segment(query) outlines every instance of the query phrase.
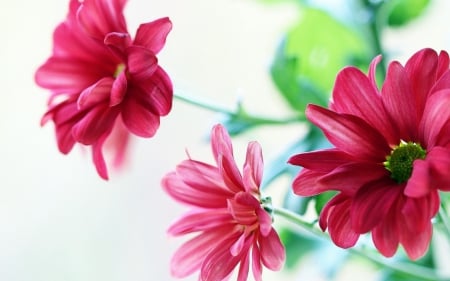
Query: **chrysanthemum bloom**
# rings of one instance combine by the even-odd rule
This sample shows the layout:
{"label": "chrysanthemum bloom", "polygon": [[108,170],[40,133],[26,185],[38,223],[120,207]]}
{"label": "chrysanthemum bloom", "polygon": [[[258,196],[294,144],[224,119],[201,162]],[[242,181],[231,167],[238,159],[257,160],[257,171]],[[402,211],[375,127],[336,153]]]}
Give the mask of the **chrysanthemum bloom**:
{"label": "chrysanthemum bloom", "polygon": [[51,119],[54,123],[59,150],[65,154],[71,151],[75,143],[92,146],[94,163],[100,176],[107,179],[107,170],[102,150],[105,140],[114,153],[116,163],[120,164],[123,157],[127,142],[130,133],[142,137],[152,137],[156,132],[160,123],[160,117],[168,114],[171,108],[173,95],[172,84],[168,76],[158,64],[156,55],[161,49],[171,28],[171,22],[167,17],[140,25],[133,41],[128,33],[123,11],[126,0],[71,0],[67,17],[54,31],[53,55],[36,71],[35,79],[38,85],[51,90],[48,110],[42,119],[42,125]]}
{"label": "chrysanthemum bloom", "polygon": [[432,234],[431,220],[438,211],[440,202],[438,190],[450,191],[450,85],[449,56],[443,50],[439,55],[432,49],[423,49],[412,56],[404,66],[395,61],[389,64],[385,80],[380,91],[375,83],[375,68],[381,57],[375,58],[371,63],[368,75],[353,67],[347,67],[338,74],[329,109],[310,104],[306,112],[308,119],[322,130],[334,148],[299,154],[290,158],[289,163],[305,167],[293,182],[294,192],[299,195],[310,196],[332,190],[339,192],[325,206],[320,215],[319,224],[323,231],[327,228],[334,243],[343,248],[352,247],[363,233],[371,232],[375,247],[385,256],[393,256],[401,243],[410,259],[417,259],[427,251]]}
{"label": "chrysanthemum bloom", "polygon": [[211,144],[217,167],[191,159],[184,161],[177,166],[176,171],[167,174],[162,180],[162,185],[168,194],[178,201],[189,205],[193,208],[180,219],[173,224],[168,231],[171,235],[178,236],[191,233],[196,233],[193,237],[180,247],[173,257],[171,264],[171,271],[174,277],[183,278],[199,270],[200,274],[199,280],[208,281],[217,281],[226,280],[239,264],[238,281],[247,280],[250,262],[255,280],[261,280],[262,272],[262,265],[272,270],[280,270],[285,258],[284,248],[277,234],[271,225],[272,221],[271,216],[263,207],[259,188],[263,171],[263,162],[261,148],[257,142],[249,142],[242,176],[235,164],[231,141],[227,132],[221,125],[217,125],[212,129]]}

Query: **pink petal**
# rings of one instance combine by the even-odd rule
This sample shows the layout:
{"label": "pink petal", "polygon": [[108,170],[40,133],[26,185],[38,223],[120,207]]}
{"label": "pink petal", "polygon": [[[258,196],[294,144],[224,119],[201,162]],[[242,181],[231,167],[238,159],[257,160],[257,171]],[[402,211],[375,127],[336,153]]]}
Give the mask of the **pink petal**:
{"label": "pink petal", "polygon": [[368,232],[378,225],[384,220],[394,202],[401,196],[402,196],[403,186],[395,183],[389,180],[381,180],[381,181],[370,183],[361,188],[356,194],[353,200],[351,208],[352,226],[355,232],[362,234]]}
{"label": "pink petal", "polygon": [[376,163],[362,162],[352,162],[345,164],[338,167],[332,171],[317,179],[317,184],[323,186],[323,191],[327,186],[329,190],[335,190],[340,191],[349,195],[354,195],[361,187],[370,182],[384,177],[388,176],[388,171],[381,165]]}
{"label": "pink petal", "polygon": [[127,88],[128,84],[126,75],[124,71],[117,76],[117,77],[112,85],[111,90],[110,102],[109,105],[111,106],[115,106],[121,103],[123,100],[127,92]]}
{"label": "pink petal", "polygon": [[64,123],[64,124],[56,126],[55,128],[58,147],[59,151],[64,154],[68,154],[72,149],[75,144],[75,140],[72,134],[72,124],[68,123]]}
{"label": "pink petal", "polygon": [[193,160],[185,160],[180,163],[176,168],[177,176],[185,183],[193,189],[197,190],[202,192],[220,196],[224,198],[234,198],[234,193],[229,191],[226,186],[219,172],[217,167],[201,162]]}
{"label": "pink petal", "polygon": [[319,223],[319,227],[324,231],[327,229],[330,216],[333,212],[337,205],[342,204],[348,204],[348,202],[352,202],[351,201],[350,197],[344,194],[340,193],[335,196],[329,201],[325,205],[320,214]]}
{"label": "pink petal", "polygon": [[307,169],[314,170],[320,172],[328,172],[334,169],[339,166],[354,160],[354,158],[348,154],[342,151],[335,149],[325,149],[320,151],[307,152],[295,155],[291,157],[288,161],[288,163],[299,166],[301,166]]}
{"label": "pink petal", "polygon": [[278,235],[274,229],[272,229],[267,236],[258,236],[258,240],[260,248],[260,253],[262,262],[268,269],[273,270],[280,270],[283,266],[286,257],[285,254],[285,250],[283,245]]}
{"label": "pink petal", "polygon": [[403,246],[408,256],[412,260],[416,260],[422,257],[426,252],[429,246],[432,235],[432,231],[433,231],[431,222],[427,224],[424,230],[417,232],[413,229],[410,229],[404,221],[411,219],[403,215],[403,219],[399,220],[398,223],[400,223],[400,242]]}
{"label": "pink petal", "polygon": [[81,143],[88,145],[92,144],[98,141],[100,137],[105,134],[109,134],[114,126],[114,122],[120,112],[116,109],[111,109],[106,105],[101,105],[93,108],[79,121],[73,126],[72,132],[76,140]]}
{"label": "pink petal", "polygon": [[144,48],[136,46],[132,46],[127,48],[127,52],[128,58],[127,65],[129,73],[133,79],[138,81],[142,80],[151,79],[152,74],[156,71],[158,62],[156,56],[150,51]]}
{"label": "pink petal", "polygon": [[93,161],[95,165],[97,172],[101,178],[105,179],[103,180],[108,180],[108,174],[106,164],[104,159],[102,150],[103,144],[106,139],[108,135],[103,135],[98,141],[94,143],[92,147],[93,155]]}
{"label": "pink petal", "polygon": [[260,234],[263,236],[267,236],[270,232],[272,228],[271,226],[273,221],[271,216],[270,216],[268,212],[261,207],[260,207],[256,209],[256,211],[258,218],[259,222]]}
{"label": "pink petal", "polygon": [[329,141],[339,149],[347,153],[360,159],[373,160],[379,162],[383,162],[390,149],[383,136],[377,131],[363,120],[353,115],[339,114],[319,106],[309,104],[306,110],[306,114],[309,120],[324,131],[324,133]]}
{"label": "pink petal", "polygon": [[391,122],[386,118],[386,114],[379,94],[377,93],[372,81],[367,78],[360,70],[354,67],[347,67],[338,74],[333,91],[333,101],[330,108],[338,113],[343,113],[358,116],[380,132],[382,132],[389,141],[393,141],[393,130],[390,126]]}
{"label": "pink petal", "polygon": [[231,216],[225,207],[222,209],[214,209],[213,211],[209,210],[201,209],[195,209],[189,212],[184,215],[170,226],[168,233],[173,236],[178,236],[183,235],[194,232],[211,230],[216,228],[234,224]]}
{"label": "pink petal", "polygon": [[420,197],[424,196],[429,193],[432,189],[431,182],[431,176],[428,162],[420,159],[418,159],[413,162],[413,168],[411,176],[408,180],[405,187],[404,194],[409,197]]}
{"label": "pink petal", "polygon": [[80,95],[77,101],[78,110],[83,110],[95,106],[100,103],[105,101],[109,98],[114,79],[110,77],[105,77],[100,80],[91,86],[85,89]]}
{"label": "pink petal", "polygon": [[[431,147],[437,145],[445,145],[448,143],[438,143],[442,137],[441,132],[445,125],[450,122],[450,110],[447,109],[450,108],[450,90],[448,89],[437,92],[429,98],[425,107],[422,120],[419,125],[419,132],[422,138],[425,142],[426,147]],[[449,138],[444,138],[445,140]]]}
{"label": "pink petal", "polygon": [[[232,244],[230,248],[230,253],[234,256],[239,256],[244,248],[244,247],[246,240],[246,236],[243,232],[243,234],[241,234],[239,238]],[[244,256],[248,253],[242,253]]]}
{"label": "pink petal", "polygon": [[438,59],[438,63],[436,77],[438,79],[445,73],[449,71],[450,59],[448,53],[445,51],[441,51],[439,54]]}
{"label": "pink petal", "polygon": [[382,57],[383,56],[379,55],[375,57],[370,64],[369,68],[368,77],[370,82],[374,88],[375,91],[378,92],[378,88],[376,78],[376,68],[379,63],[382,59]]}
{"label": "pink petal", "polygon": [[332,189],[332,187],[321,184],[318,183],[318,179],[326,174],[322,172],[318,172],[306,169],[303,169],[295,178],[292,184],[293,190],[294,193],[300,196],[313,196]]}
{"label": "pink petal", "polygon": [[127,32],[125,19],[123,13],[123,11],[126,0],[120,0],[116,1],[110,0],[103,1],[99,0],[94,0],[90,1],[83,1],[78,10],[77,17],[80,24],[89,35],[97,39],[102,40],[107,33],[114,32]]}
{"label": "pink petal", "polygon": [[249,271],[250,259],[250,254],[248,251],[243,257],[241,260],[239,268],[238,276],[237,277],[237,281],[247,281]]}
{"label": "pink petal", "polygon": [[227,197],[224,197],[223,194],[218,194],[210,191],[210,192],[193,189],[193,188],[181,180],[179,176],[174,172],[172,172],[163,177],[161,184],[164,189],[171,197],[180,202],[194,206],[205,208],[227,208]]}
{"label": "pink petal", "polygon": [[409,229],[419,232],[423,231],[428,225],[431,221],[432,218],[436,213],[435,209],[437,191],[435,191],[429,196],[424,196],[420,198],[406,198],[402,208],[401,212],[404,216],[409,218],[405,222]]}
{"label": "pink petal", "polygon": [[431,177],[436,188],[446,191],[450,191],[450,178],[448,175],[448,171],[450,171],[450,149],[441,147],[435,147],[427,153],[426,159],[429,163],[431,172]]}
{"label": "pink petal", "polygon": [[248,226],[257,225],[258,221],[258,216],[257,218],[256,210],[260,208],[260,205],[258,200],[250,194],[246,192],[240,192],[236,194],[234,199],[228,200],[228,208],[233,217],[237,223],[241,225]]}
{"label": "pink petal", "polygon": [[385,218],[381,223],[372,230],[372,239],[376,248],[377,248],[380,253],[386,257],[392,257],[396,253],[399,243],[399,237],[398,220],[400,217],[395,215],[396,212],[393,210],[394,214]]}
{"label": "pink petal", "polygon": [[211,135],[211,146],[213,153],[217,163],[219,155],[224,154],[230,155],[231,158],[233,158],[233,149],[231,139],[226,129],[221,124],[217,124],[212,128]]}
{"label": "pink petal", "polygon": [[[359,237],[359,233],[354,230],[352,226],[351,211],[351,200],[345,200],[335,205],[329,212],[328,223],[328,231],[333,242],[338,246],[342,248],[348,248],[353,247],[356,243]],[[327,211],[322,211],[325,215]]]}
{"label": "pink petal", "polygon": [[[417,125],[420,117],[413,94],[413,89],[411,88],[411,84],[403,67],[397,62],[393,62],[389,64],[387,72],[386,79],[383,85],[381,93],[383,102],[386,110],[395,122],[393,122],[397,128],[397,132],[396,136],[399,136],[390,144],[398,145],[397,144],[399,138],[405,140],[416,139]],[[387,120],[383,120],[383,122],[392,123]]]}
{"label": "pink petal", "polygon": [[141,137],[151,137],[155,135],[157,130],[160,125],[160,117],[144,106],[137,100],[131,97],[124,100],[123,103],[122,116],[124,123],[131,133]]}
{"label": "pink petal", "polygon": [[258,247],[257,242],[258,241],[254,241],[254,244],[252,248],[252,270],[255,281],[262,281],[262,271],[261,254]]}
{"label": "pink petal", "polygon": [[169,18],[165,17],[166,18],[161,18],[149,23],[143,24],[140,25],[136,33],[136,37],[133,44],[142,46],[150,50],[155,54],[156,54],[161,50],[165,43],[168,34],[172,28],[172,24]]}
{"label": "pink petal", "polygon": [[259,193],[259,189],[260,187],[264,168],[263,164],[263,160],[262,151],[259,143],[255,142],[249,142],[247,150],[246,158],[243,171],[243,181],[246,191],[252,192]]}
{"label": "pink petal", "polygon": [[119,58],[124,62],[125,62],[127,58],[126,55],[126,49],[131,45],[132,41],[129,34],[125,32],[125,33],[116,32],[107,33],[104,39],[104,44],[109,47],[112,52]]}
{"label": "pink petal", "polygon": [[414,54],[405,65],[405,69],[409,77],[410,83],[414,93],[412,98],[416,99],[416,104],[418,112],[422,112],[423,109],[430,90],[435,82],[437,63],[437,54],[434,50],[430,49],[424,49]]}
{"label": "pink petal", "polygon": [[105,143],[105,149],[113,152],[113,165],[115,169],[121,168],[124,164],[126,159],[127,151],[130,141],[130,135],[128,131],[123,123],[120,116],[116,120],[115,124],[112,131],[107,139]]}

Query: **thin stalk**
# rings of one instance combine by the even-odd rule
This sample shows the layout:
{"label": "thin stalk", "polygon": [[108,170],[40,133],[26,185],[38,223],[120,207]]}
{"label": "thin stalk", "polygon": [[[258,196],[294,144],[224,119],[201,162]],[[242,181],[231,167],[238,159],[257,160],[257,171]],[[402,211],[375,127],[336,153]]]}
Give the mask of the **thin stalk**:
{"label": "thin stalk", "polygon": [[180,94],[175,94],[173,97],[188,104],[202,108],[213,112],[220,113],[230,116],[236,116],[241,118],[250,123],[261,125],[261,124],[270,125],[280,125],[292,123],[297,122],[303,120],[299,117],[293,117],[282,119],[276,119],[268,117],[250,115],[246,112],[240,111],[233,111],[212,103],[208,102],[192,97],[185,96]]}
{"label": "thin stalk", "polygon": [[[378,256],[369,253],[359,248],[352,248],[348,250],[352,253],[362,257],[376,264],[385,268],[388,268],[397,272],[403,273],[416,278],[413,280],[445,281],[450,281],[450,279],[438,276],[432,269],[410,263],[398,262],[390,262]],[[313,234],[317,238],[325,239],[330,242],[330,237],[318,229],[313,226],[313,224],[307,222],[302,219],[300,215],[286,209],[282,208],[273,207],[273,213],[286,219],[308,233]]]}

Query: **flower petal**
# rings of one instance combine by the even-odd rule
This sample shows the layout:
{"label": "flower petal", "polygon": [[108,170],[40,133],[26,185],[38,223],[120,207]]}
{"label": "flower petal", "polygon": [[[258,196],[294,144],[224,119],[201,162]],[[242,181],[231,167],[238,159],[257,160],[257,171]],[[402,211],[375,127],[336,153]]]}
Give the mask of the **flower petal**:
{"label": "flower petal", "polygon": [[[450,139],[447,137],[442,138],[441,131],[445,128],[446,124],[450,123],[450,110],[447,109],[450,108],[450,89],[442,90],[432,95],[428,100],[424,110],[423,117],[419,125],[419,132],[422,138],[425,142],[425,144],[428,148],[432,147],[436,145],[445,145],[448,143],[441,143],[441,139],[446,140]],[[448,135],[448,131],[446,134]]]}
{"label": "flower petal", "polygon": [[409,197],[421,197],[428,194],[432,190],[431,181],[431,176],[428,162],[420,159],[418,159],[413,162],[413,168],[411,176],[408,180],[405,187],[404,194]]}
{"label": "flower petal", "polygon": [[128,60],[127,63],[128,69],[131,79],[139,81],[149,79],[151,79],[152,74],[156,71],[158,64],[157,66],[158,61],[154,53],[142,47],[132,46],[127,49]]}
{"label": "flower petal", "polygon": [[114,125],[115,120],[120,112],[116,108],[111,108],[107,105],[98,105],[85,114],[82,119],[73,126],[72,131],[74,138],[79,142],[88,145],[95,143],[102,136],[110,133]]}
{"label": "flower petal", "polygon": [[108,180],[108,175],[106,163],[103,156],[102,148],[105,141],[108,136],[106,133],[104,136],[103,136],[97,141],[92,145],[93,157],[93,161],[95,165],[97,172],[101,178],[105,179],[103,180]]}
{"label": "flower petal", "polygon": [[124,99],[122,112],[121,112],[124,123],[131,133],[141,137],[146,137],[146,138],[154,136],[160,125],[160,116],[156,114],[140,103],[137,99],[131,97]]}
{"label": "flower petal", "polygon": [[431,174],[431,177],[436,188],[445,191],[450,191],[450,177],[447,175],[450,170],[450,148],[435,147],[429,152],[428,152],[426,160],[429,162]]}
{"label": "flower petal", "polygon": [[[401,64],[397,62],[393,62],[389,64],[387,72],[386,79],[383,85],[381,92],[383,103],[386,110],[389,114],[394,122],[388,122],[385,124],[394,124],[397,132],[397,137],[390,144],[397,145],[399,139],[407,140],[416,139],[418,122],[421,112],[417,112],[417,108],[416,101],[413,97],[413,91],[406,72]],[[384,123],[389,120],[383,120]]]}
{"label": "flower petal", "polygon": [[351,161],[355,158],[342,151],[332,148],[334,149],[327,149],[316,151],[302,153],[292,156],[287,162],[294,165],[305,167],[304,168],[321,172],[328,172],[334,169],[339,166]]}
{"label": "flower petal", "polygon": [[410,229],[406,221],[412,219],[405,216],[402,217],[404,218],[397,221],[400,225],[400,242],[405,250],[408,256],[412,260],[416,260],[422,257],[426,252],[429,246],[432,234],[432,225],[430,221],[423,231],[417,232],[413,229]]}
{"label": "flower petal", "polygon": [[171,225],[167,232],[169,235],[176,236],[184,235],[188,233],[211,230],[232,223],[232,218],[226,208],[221,209],[217,208],[212,211],[211,210],[197,209],[192,210],[184,215]]}
{"label": "flower petal", "polygon": [[82,91],[77,101],[78,110],[82,110],[91,107],[95,106],[100,103],[105,101],[109,98],[114,79],[110,77],[106,77],[101,79],[91,86]]}
{"label": "flower petal", "polygon": [[285,254],[285,250],[283,245],[276,231],[272,228],[267,236],[258,236],[258,240],[260,248],[261,261],[268,269],[273,270],[280,270],[284,263],[286,257]]}
{"label": "flower petal", "polygon": [[309,120],[323,130],[328,140],[339,149],[357,158],[382,162],[385,160],[385,156],[391,151],[383,136],[376,130],[363,120],[353,115],[341,114],[334,112],[316,105],[307,105],[306,114]]}
{"label": "flower petal", "polygon": [[332,189],[329,187],[318,183],[318,179],[326,173],[313,171],[314,170],[303,169],[295,178],[292,184],[293,190],[294,193],[300,196],[313,196]]}
{"label": "flower petal", "polygon": [[393,207],[393,215],[387,217],[378,225],[372,230],[372,239],[376,248],[377,248],[380,253],[386,257],[392,257],[396,253],[399,243],[399,235],[398,222],[399,216],[396,215],[397,211]]}
{"label": "flower petal", "polygon": [[111,106],[115,106],[121,103],[123,100],[127,92],[127,88],[128,84],[127,79],[125,72],[121,72],[116,78],[113,83],[111,89],[110,101],[109,105]]}
{"label": "flower petal", "polygon": [[156,54],[161,50],[165,43],[168,34],[172,28],[172,24],[169,18],[165,17],[148,23],[140,25],[136,33],[136,36],[133,44],[137,45],[142,46],[150,50],[155,54]]}
{"label": "flower petal", "polygon": [[243,170],[243,181],[246,191],[250,192],[259,193],[259,190],[261,183],[263,172],[264,167],[263,162],[262,150],[258,142],[251,142],[248,144],[246,158]]}

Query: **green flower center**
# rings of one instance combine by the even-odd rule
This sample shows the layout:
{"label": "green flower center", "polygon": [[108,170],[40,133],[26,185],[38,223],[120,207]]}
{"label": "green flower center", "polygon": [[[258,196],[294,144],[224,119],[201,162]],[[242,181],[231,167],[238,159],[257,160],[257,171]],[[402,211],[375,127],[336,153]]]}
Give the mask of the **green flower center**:
{"label": "green flower center", "polygon": [[405,182],[410,178],[412,171],[413,166],[413,162],[417,159],[424,159],[426,155],[426,151],[418,143],[401,141],[401,143],[392,150],[390,155],[387,156],[384,165],[387,170],[391,172],[391,177],[399,183]]}

